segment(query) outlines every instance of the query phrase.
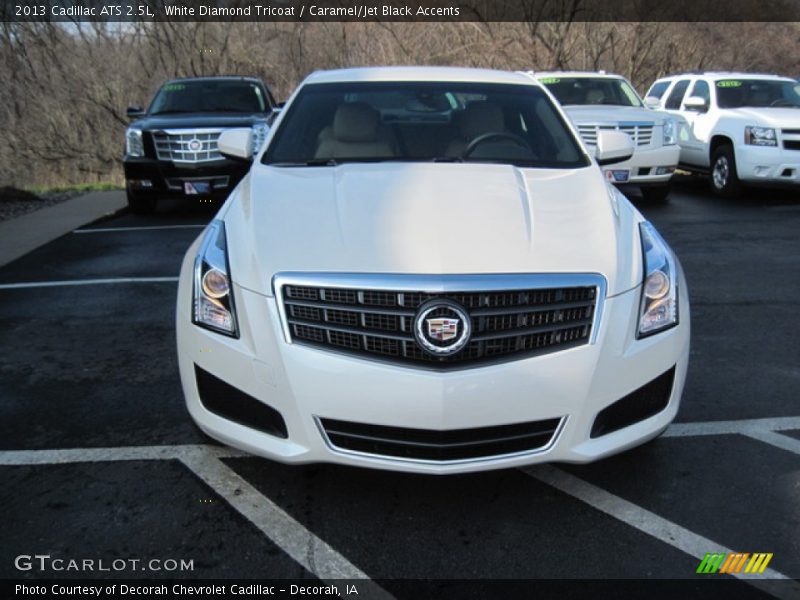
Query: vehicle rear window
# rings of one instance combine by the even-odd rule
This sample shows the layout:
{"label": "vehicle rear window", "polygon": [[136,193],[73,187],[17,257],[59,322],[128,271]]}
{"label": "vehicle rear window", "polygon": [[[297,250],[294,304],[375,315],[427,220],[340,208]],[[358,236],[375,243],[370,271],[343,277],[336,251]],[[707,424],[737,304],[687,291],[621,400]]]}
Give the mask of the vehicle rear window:
{"label": "vehicle rear window", "polygon": [[272,110],[261,86],[254,82],[230,80],[187,80],[170,82],[161,87],[150,106],[148,113],[152,115],[173,113],[206,112],[257,113]]}
{"label": "vehicle rear window", "polygon": [[690,81],[686,79],[677,82],[668,97],[665,103],[665,109],[672,109],[676,110],[680,108],[683,97],[689,85]]}
{"label": "vehicle rear window", "polygon": [[263,159],[264,163],[279,166],[301,166],[308,164],[375,161],[466,161],[507,163],[525,167],[572,168],[588,165],[588,161],[571,131],[551,100],[540,88],[530,85],[430,82],[349,82],[325,84],[307,84],[301,89],[284,116]]}
{"label": "vehicle rear window", "polygon": [[670,85],[670,81],[655,82],[648,91],[645,97],[654,97],[660,100]]}
{"label": "vehicle rear window", "polygon": [[641,107],[642,103],[635,91],[624,79],[608,77],[545,77],[540,80],[558,100],[563,105],[608,105]]}
{"label": "vehicle rear window", "polygon": [[800,83],[787,80],[733,79],[724,79],[715,81],[717,97],[717,103],[720,108],[758,107],[800,107]]}

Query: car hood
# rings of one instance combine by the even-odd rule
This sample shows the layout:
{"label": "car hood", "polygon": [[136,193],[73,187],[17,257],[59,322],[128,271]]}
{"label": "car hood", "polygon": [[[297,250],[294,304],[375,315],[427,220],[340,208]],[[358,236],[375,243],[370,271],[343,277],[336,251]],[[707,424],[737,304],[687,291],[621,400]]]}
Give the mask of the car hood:
{"label": "car hood", "polygon": [[629,289],[639,284],[641,251],[635,224],[641,218],[624,198],[618,200],[596,167],[573,170],[520,169],[509,165],[404,163],[350,164],[333,167],[273,167],[256,165],[236,189],[224,213],[232,278],[238,285],[264,295],[272,295],[271,279],[276,272],[318,272],[435,274],[526,273],[600,273],[607,278],[609,296]]}
{"label": "car hood", "polygon": [[260,121],[266,121],[269,115],[265,113],[223,113],[213,112],[211,113],[180,113],[149,116],[137,120],[130,125],[145,130],[199,128],[214,127],[223,128],[248,127]]}
{"label": "car hood", "polygon": [[645,108],[605,105],[568,105],[563,108],[574,124],[593,124],[602,123],[635,122],[662,124],[666,115],[660,112]]}
{"label": "car hood", "polygon": [[757,125],[768,126],[778,128],[800,128],[800,108],[776,107],[744,107],[735,109],[729,109],[729,113],[744,119],[751,121],[753,125]]}

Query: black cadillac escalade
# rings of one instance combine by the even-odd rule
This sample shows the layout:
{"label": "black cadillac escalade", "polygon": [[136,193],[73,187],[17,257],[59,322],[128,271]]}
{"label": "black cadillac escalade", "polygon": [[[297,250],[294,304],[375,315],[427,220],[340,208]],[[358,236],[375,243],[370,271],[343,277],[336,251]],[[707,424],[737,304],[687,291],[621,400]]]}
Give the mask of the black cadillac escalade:
{"label": "black cadillac escalade", "polygon": [[148,213],[155,210],[157,199],[171,197],[205,201],[225,198],[250,168],[250,164],[225,158],[218,152],[217,139],[223,130],[229,128],[252,127],[257,152],[265,138],[277,105],[268,88],[259,79],[239,77],[204,77],[171,80],[163,84],[154,97],[147,111],[135,106],[128,109],[128,116],[134,120],[126,130],[124,167],[129,208],[136,213]]}

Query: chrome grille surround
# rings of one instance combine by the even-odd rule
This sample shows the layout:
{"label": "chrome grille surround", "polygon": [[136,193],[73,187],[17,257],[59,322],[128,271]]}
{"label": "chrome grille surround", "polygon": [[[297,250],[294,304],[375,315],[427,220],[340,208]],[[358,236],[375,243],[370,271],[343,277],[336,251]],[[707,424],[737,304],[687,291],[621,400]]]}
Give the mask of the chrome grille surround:
{"label": "chrome grille surround", "polygon": [[584,143],[591,146],[596,146],[598,131],[603,130],[621,131],[628,134],[631,138],[635,147],[651,145],[654,141],[654,134],[655,122],[623,122],[617,123],[597,123],[595,124],[583,123],[576,125],[578,132]]}
{"label": "chrome grille surround", "polygon": [[[273,288],[286,342],[308,345],[324,350],[416,368],[454,370],[525,358],[595,343],[606,292],[606,280],[602,275],[589,273],[555,274],[403,275],[399,274],[295,273],[286,272],[274,275]],[[455,301],[465,308],[472,322],[473,337],[463,350],[446,357],[433,357],[422,350],[414,339],[413,324],[419,306],[432,298]]]}
{"label": "chrome grille surround", "polygon": [[183,129],[155,130],[151,132],[153,143],[158,160],[192,164],[213,162],[225,159],[219,152],[217,143],[219,136],[225,129],[219,128],[204,128],[202,129]]}

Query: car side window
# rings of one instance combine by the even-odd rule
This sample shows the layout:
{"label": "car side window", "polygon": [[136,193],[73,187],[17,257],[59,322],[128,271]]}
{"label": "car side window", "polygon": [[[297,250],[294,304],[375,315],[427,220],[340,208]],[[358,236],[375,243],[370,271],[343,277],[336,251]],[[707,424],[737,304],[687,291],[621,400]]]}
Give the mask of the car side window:
{"label": "car side window", "polygon": [[691,80],[685,79],[677,82],[668,97],[665,103],[665,108],[668,109],[678,110],[681,106],[684,95],[689,85],[690,81]]}
{"label": "car side window", "polygon": [[694,96],[702,98],[706,102],[706,106],[710,104],[710,90],[709,86],[707,82],[703,80],[697,80],[695,83],[689,96]]}
{"label": "car side window", "polygon": [[669,87],[671,81],[661,81],[653,84],[646,94],[646,97],[649,96],[655,97],[661,99],[664,94]]}

